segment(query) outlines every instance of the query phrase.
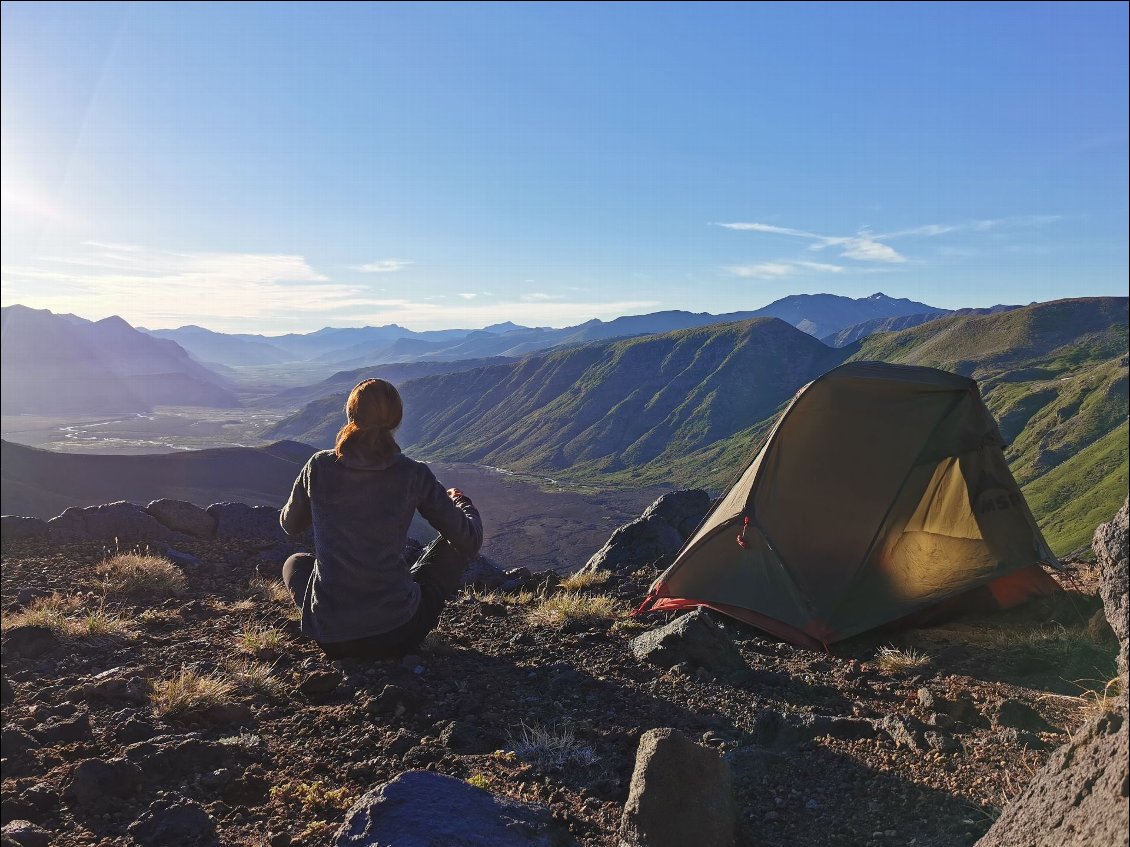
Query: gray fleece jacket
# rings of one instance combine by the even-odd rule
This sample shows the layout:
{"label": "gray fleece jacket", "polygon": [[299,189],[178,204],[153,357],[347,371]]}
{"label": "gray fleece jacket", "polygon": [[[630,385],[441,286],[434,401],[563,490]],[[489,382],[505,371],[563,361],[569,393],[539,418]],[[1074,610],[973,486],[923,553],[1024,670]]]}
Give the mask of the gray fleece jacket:
{"label": "gray fleece jacket", "polygon": [[289,501],[281,511],[280,522],[284,531],[291,536],[312,526],[317,563],[303,601],[301,631],[320,642],[331,643],[384,634],[410,621],[420,603],[420,588],[412,578],[403,551],[415,510],[469,559],[474,557],[482,544],[481,516],[466,496],[453,501],[426,465],[399,454],[380,464],[348,452],[339,460],[333,451],[320,451],[311,457],[295,481]]}

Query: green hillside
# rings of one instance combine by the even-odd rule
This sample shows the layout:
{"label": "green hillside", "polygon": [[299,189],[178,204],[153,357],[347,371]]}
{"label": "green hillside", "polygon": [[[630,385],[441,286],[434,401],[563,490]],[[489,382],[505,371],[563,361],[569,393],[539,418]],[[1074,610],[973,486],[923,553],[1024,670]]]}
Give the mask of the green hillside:
{"label": "green hillside", "polygon": [[1121,425],[1023,488],[1030,506],[1037,517],[1046,539],[1055,551],[1061,555],[1089,547],[1095,526],[1113,517],[1127,495],[1128,475],[1128,456],[1127,452],[1128,424],[1125,420]]}
{"label": "green hillside", "polygon": [[[1127,298],[1089,298],[1040,304],[993,314],[954,314],[903,331],[875,334],[842,350],[831,349],[779,320],[761,319],[576,347],[519,362],[409,381],[401,386],[407,418],[399,440],[421,458],[482,463],[543,475],[623,487],[658,485],[724,490],[753,457],[780,411],[802,385],[848,358],[937,367],[975,377],[1007,443],[1006,455],[1056,553],[1068,553],[1086,541],[1096,524],[1114,514],[1126,492],[1128,388],[1127,384]],[[328,446],[342,422],[343,393],[315,401],[271,430],[269,436]]]}
{"label": "green hillside", "polygon": [[[503,466],[510,469],[581,478],[649,477],[669,480],[671,463],[683,462],[688,455],[766,419],[802,385],[839,362],[844,355],[777,319],[761,319],[576,347],[509,365],[410,381],[401,387],[407,418],[399,440],[422,456]],[[272,437],[298,437],[321,446],[329,443],[341,422],[342,395],[313,403],[271,430]]]}

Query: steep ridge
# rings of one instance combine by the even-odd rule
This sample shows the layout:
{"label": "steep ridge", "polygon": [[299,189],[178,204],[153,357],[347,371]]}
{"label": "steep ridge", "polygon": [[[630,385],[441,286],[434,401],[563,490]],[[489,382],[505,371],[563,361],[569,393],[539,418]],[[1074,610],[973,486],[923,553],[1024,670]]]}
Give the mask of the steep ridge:
{"label": "steep ridge", "polygon": [[240,406],[238,399],[224,386],[224,379],[192,359],[185,350],[173,342],[147,336],[116,316],[93,322],[20,306],[9,306],[2,310],[2,406],[4,414],[52,414],[148,411],[155,405],[175,405],[231,408]]}
{"label": "steep ridge", "polygon": [[[666,466],[668,459],[726,437],[768,416],[803,383],[838,363],[842,355],[777,319],[762,319],[600,344],[584,345],[507,365],[410,381],[401,386],[407,412],[401,442],[428,457],[500,465],[511,469],[579,475]],[[327,445],[339,426],[344,398],[339,395],[312,405],[274,427],[268,437],[296,437]]]}
{"label": "steep ridge", "polygon": [[282,442],[261,448],[225,448],[177,453],[120,456],[58,453],[2,441],[2,502],[0,508],[4,514],[24,515],[48,519],[68,508],[121,500],[143,503],[160,498],[181,499],[201,505],[222,501],[239,501],[254,505],[278,505],[286,499],[298,471],[313,452],[313,448],[292,442]]}

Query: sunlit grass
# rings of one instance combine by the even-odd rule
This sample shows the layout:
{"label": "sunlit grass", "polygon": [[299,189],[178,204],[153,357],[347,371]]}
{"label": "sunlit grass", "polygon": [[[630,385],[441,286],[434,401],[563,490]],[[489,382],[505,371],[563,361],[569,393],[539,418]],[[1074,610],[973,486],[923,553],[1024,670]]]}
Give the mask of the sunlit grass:
{"label": "sunlit grass", "polygon": [[191,712],[201,711],[225,703],[236,688],[231,680],[215,674],[201,674],[183,667],[177,675],[153,683],[150,696],[150,701],[156,715],[162,718],[172,718],[179,717]]}
{"label": "sunlit grass", "polygon": [[562,592],[542,600],[528,612],[528,620],[531,625],[554,628],[561,628],[569,624],[588,625],[610,620],[619,616],[621,611],[615,598],[608,595],[586,595],[573,592]]}
{"label": "sunlit grass", "polygon": [[138,553],[119,553],[104,561],[95,571],[101,577],[103,592],[108,596],[139,600],[164,599],[181,596],[187,591],[187,581],[182,571],[170,561],[160,556]]}
{"label": "sunlit grass", "polygon": [[259,625],[249,625],[236,632],[236,646],[242,651],[253,654],[276,653],[282,650],[285,636],[282,631],[274,627]]}
{"label": "sunlit grass", "polygon": [[878,665],[881,669],[890,673],[904,673],[923,669],[930,664],[931,658],[925,653],[912,648],[901,649],[891,646],[884,646],[879,648],[876,659]]}
{"label": "sunlit grass", "polygon": [[564,579],[559,584],[562,589],[568,591],[578,591],[606,584],[612,575],[611,571],[601,570],[577,571]]}

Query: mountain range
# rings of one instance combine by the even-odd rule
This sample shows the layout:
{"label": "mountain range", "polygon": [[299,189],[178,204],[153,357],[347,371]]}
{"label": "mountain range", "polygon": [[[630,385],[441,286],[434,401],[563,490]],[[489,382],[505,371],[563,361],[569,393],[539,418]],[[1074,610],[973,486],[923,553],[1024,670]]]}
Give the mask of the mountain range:
{"label": "mountain range", "polygon": [[71,315],[56,315],[48,311],[15,305],[2,308],[2,401],[2,414],[99,414],[150,411],[154,405],[200,406],[216,408],[236,408],[241,403],[226,385],[224,378],[192,359],[178,344],[141,333],[117,316],[93,322]]}
{"label": "mountain range", "polygon": [[502,356],[514,358],[552,348],[597,341],[659,333],[762,317],[777,317],[818,338],[864,322],[910,316],[925,320],[949,311],[880,293],[858,299],[826,294],[789,296],[756,310],[719,315],[672,310],[603,321],[596,319],[566,328],[526,327],[507,322],[476,330],[458,329],[416,332],[394,324],[356,328],[325,328],[313,333],[275,336],[221,334],[192,325],[170,330],[143,330],[156,337],[176,342],[201,362],[234,367],[249,365],[276,365],[291,362],[315,362],[342,369],[411,361],[454,361]]}
{"label": "mountain range", "polygon": [[[876,334],[842,348],[831,348],[780,320],[764,318],[564,349],[512,363],[411,380],[400,385],[407,411],[400,441],[424,457],[495,465],[536,474],[619,485],[670,484],[724,489],[752,455],[783,404],[806,382],[842,361],[866,359],[939,367],[976,378],[1009,443],[1007,455],[1056,551],[1067,552],[1085,541],[1095,524],[1091,518],[1114,512],[1125,494],[1127,481],[1127,298],[1091,298],[1044,303],[987,314],[951,314],[905,330]],[[267,437],[299,439],[320,447],[329,444],[340,423],[344,392],[316,401],[268,430]]]}

